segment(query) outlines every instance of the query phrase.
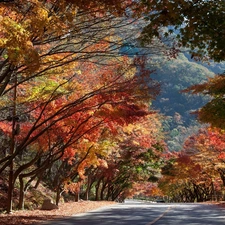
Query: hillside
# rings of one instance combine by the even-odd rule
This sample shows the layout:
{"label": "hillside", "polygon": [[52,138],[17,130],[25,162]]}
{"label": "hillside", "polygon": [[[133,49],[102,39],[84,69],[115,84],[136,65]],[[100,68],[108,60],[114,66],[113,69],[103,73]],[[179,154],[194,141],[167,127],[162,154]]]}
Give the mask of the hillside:
{"label": "hillside", "polygon": [[182,90],[192,85],[204,82],[207,78],[214,76],[214,73],[222,73],[225,68],[225,64],[221,63],[220,64],[216,63],[206,64],[200,63],[193,60],[191,58],[188,54],[181,53],[176,60],[175,59],[164,61],[158,59],[155,73],[154,78],[160,82],[161,86],[161,93],[153,103],[153,107],[161,112],[165,117],[164,125],[164,129],[167,133],[167,143],[169,147],[170,151],[178,151],[182,148],[182,144],[186,137],[198,130],[201,125],[198,122],[195,115],[190,113],[202,107],[206,103],[208,98],[205,96],[195,95],[195,96],[187,94],[181,93]]}

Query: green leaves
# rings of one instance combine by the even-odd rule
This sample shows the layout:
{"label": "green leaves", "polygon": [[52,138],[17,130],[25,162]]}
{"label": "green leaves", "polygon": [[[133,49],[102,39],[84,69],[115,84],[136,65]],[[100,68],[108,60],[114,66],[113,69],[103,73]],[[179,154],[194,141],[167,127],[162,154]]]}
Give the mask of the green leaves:
{"label": "green leaves", "polygon": [[225,99],[223,98],[215,98],[212,100],[203,107],[198,111],[198,117],[201,122],[211,124],[212,127],[216,127],[220,128],[225,129]]}
{"label": "green leaves", "polygon": [[224,44],[225,16],[224,12],[225,10],[225,2],[216,0],[208,1],[200,0],[195,2],[191,1],[179,0],[181,1],[151,1],[151,5],[154,10],[154,13],[150,13],[148,17],[149,23],[142,32],[142,41],[149,43],[155,36],[161,39],[160,35],[167,37],[171,33],[157,32],[163,27],[173,26],[177,31],[176,38],[179,44],[185,47],[188,47],[192,49],[192,53],[198,58],[203,58],[208,56],[216,61],[221,61],[225,59],[225,48]]}
{"label": "green leaves", "polygon": [[202,93],[202,94],[211,96],[212,98],[207,104],[200,109],[198,111],[198,117],[201,122],[210,124],[214,127],[225,128],[225,100],[224,96],[225,92],[224,86],[225,88],[225,76],[223,75],[218,75],[213,78],[209,78],[208,81],[202,84],[194,85],[186,89],[185,92],[190,92],[193,94],[197,94]]}

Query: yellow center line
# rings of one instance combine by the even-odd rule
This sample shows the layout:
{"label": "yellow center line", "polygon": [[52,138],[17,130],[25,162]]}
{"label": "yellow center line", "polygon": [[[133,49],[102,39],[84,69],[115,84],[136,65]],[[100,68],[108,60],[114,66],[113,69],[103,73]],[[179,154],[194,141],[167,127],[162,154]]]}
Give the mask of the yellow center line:
{"label": "yellow center line", "polygon": [[168,207],[166,211],[154,220],[146,224],[147,225],[152,225],[160,219],[168,212],[170,211],[172,207]]}

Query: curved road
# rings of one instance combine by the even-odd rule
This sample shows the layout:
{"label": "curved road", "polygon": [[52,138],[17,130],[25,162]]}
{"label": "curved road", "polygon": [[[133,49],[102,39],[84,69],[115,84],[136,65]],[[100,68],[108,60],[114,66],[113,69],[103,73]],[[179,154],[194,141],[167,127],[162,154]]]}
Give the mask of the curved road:
{"label": "curved road", "polygon": [[190,204],[186,203],[182,204],[170,203],[149,203],[137,201],[126,201],[126,202],[102,208],[88,213],[76,215],[68,218],[44,223],[46,225],[118,225],[116,224],[123,225],[182,225],[225,225],[225,208],[219,207],[218,205],[204,204]]}

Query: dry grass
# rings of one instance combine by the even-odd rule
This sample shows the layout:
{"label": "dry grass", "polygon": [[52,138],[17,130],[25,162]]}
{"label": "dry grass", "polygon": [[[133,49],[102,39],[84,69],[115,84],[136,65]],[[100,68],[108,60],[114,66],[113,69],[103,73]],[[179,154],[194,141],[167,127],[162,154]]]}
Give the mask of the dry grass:
{"label": "dry grass", "polygon": [[59,209],[51,210],[52,211],[40,210],[35,210],[31,211],[27,210],[21,211],[16,211],[9,215],[7,214],[0,214],[0,224],[3,225],[28,225],[40,223],[45,221],[50,220],[57,218],[60,218],[73,215],[75,214],[87,212],[101,207],[113,204],[115,204],[115,202],[103,201],[83,201],[79,202],[72,202],[66,203],[59,205]]}

